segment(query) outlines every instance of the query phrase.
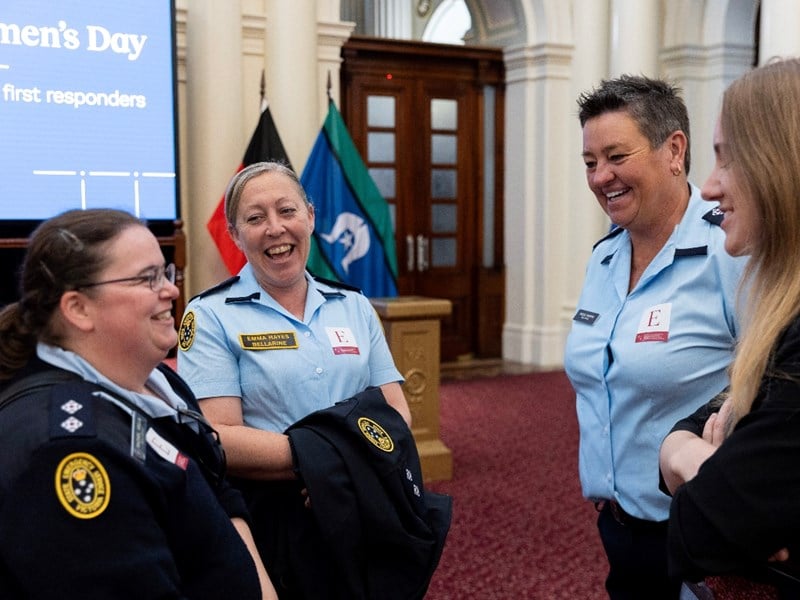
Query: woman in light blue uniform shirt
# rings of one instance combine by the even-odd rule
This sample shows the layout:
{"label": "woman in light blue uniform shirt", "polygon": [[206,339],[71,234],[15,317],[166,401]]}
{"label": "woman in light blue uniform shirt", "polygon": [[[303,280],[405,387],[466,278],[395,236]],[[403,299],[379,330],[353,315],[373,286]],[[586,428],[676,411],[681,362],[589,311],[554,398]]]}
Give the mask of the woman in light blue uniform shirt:
{"label": "woman in light blue uniform shirt", "polygon": [[720,212],[700,198],[699,189],[689,184],[689,126],[686,108],[673,85],[643,77],[623,76],[606,82],[578,99],[583,136],[583,153],[588,185],[615,228],[594,246],[566,348],[565,367],[576,393],[580,435],[579,468],[583,494],[599,509],[598,526],[610,566],[605,588],[611,598],[678,598],[680,583],[667,577],[666,526],[670,499],[658,490],[658,447],[674,422],[725,388],[737,329],[735,314],[736,289],[744,263],[725,254]]}
{"label": "woman in light blue uniform shirt", "polygon": [[379,386],[385,397],[410,426],[411,415],[400,385],[402,377],[395,366],[379,320],[368,299],[358,291],[313,279],[306,270],[314,223],[314,210],[294,172],[280,163],[256,163],[240,171],[232,180],[225,195],[225,211],[230,235],[249,260],[237,276],[201,294],[189,303],[180,326],[178,368],[200,400],[202,410],[218,431],[227,453],[229,473],[239,478],[254,518],[254,534],[266,564],[274,565],[272,575],[281,598],[292,598],[298,574],[282,562],[286,556],[276,538],[286,535],[282,510],[294,510],[304,491],[296,478],[286,428],[312,412],[351,397],[370,386]]}

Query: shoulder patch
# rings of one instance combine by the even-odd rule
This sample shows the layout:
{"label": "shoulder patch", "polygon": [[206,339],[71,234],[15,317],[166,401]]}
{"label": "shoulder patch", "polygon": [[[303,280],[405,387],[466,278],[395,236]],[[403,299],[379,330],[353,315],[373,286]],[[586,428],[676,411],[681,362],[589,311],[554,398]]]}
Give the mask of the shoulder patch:
{"label": "shoulder patch", "polygon": [[97,517],[103,513],[109,504],[111,491],[109,476],[103,465],[97,458],[90,454],[82,452],[70,454],[63,458],[56,468],[55,479],[55,489],[59,502],[68,513],[74,517],[81,519],[91,519]]}
{"label": "shoulder patch", "polygon": [[179,328],[178,335],[178,344],[181,351],[188,351],[193,343],[196,331],[196,321],[194,312],[189,309],[184,315]]}
{"label": "shoulder patch", "polygon": [[359,429],[364,437],[372,444],[379,449],[390,454],[394,449],[394,443],[392,439],[385,429],[372,419],[367,417],[360,417],[357,422]]}
{"label": "shoulder patch", "polygon": [[313,278],[314,280],[323,284],[334,288],[338,288],[356,292],[361,294],[361,289],[357,287],[341,282],[329,279],[314,276]]}
{"label": "shoulder patch", "polygon": [[720,226],[724,218],[724,212],[719,209],[719,207],[714,207],[709,211],[705,214],[704,214],[702,218],[707,221],[714,225]]}
{"label": "shoulder patch", "polygon": [[624,231],[624,228],[618,226],[614,226],[612,230],[594,244],[592,248],[593,250],[597,248],[598,245],[605,241],[613,238],[620,234]]}
{"label": "shoulder patch", "polygon": [[196,298],[201,298],[209,296],[214,294],[220,291],[228,288],[239,280],[241,278],[237,275],[225,280],[218,284],[207,289],[193,297],[190,301]]}

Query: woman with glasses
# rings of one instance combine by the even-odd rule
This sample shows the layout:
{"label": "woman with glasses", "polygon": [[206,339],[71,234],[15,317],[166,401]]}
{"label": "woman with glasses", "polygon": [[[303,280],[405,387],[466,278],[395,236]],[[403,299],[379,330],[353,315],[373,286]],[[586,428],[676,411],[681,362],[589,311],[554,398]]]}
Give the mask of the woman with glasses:
{"label": "woman with glasses", "polygon": [[0,594],[4,598],[276,598],[253,542],[242,497],[226,483],[224,454],[214,431],[199,412],[197,402],[183,380],[161,363],[177,340],[171,306],[179,293],[174,284],[174,265],[165,266],[158,240],[140,220],[125,212],[107,209],[69,211],[42,223],[31,238],[21,272],[20,299],[0,311],[0,436],[4,449],[0,457]]}

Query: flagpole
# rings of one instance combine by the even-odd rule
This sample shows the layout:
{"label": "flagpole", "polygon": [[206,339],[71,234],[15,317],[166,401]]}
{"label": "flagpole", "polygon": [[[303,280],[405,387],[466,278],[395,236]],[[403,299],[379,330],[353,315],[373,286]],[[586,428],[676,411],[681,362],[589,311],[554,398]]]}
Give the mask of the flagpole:
{"label": "flagpole", "polygon": [[329,103],[329,104],[333,102],[331,90],[332,90],[331,74],[330,69],[327,74],[327,87],[326,91]]}
{"label": "flagpole", "polygon": [[265,85],[266,87],[265,78],[265,70],[266,69],[262,68],[260,83],[260,101],[259,105],[260,107],[260,111],[263,112],[266,108],[267,101],[266,100]]}

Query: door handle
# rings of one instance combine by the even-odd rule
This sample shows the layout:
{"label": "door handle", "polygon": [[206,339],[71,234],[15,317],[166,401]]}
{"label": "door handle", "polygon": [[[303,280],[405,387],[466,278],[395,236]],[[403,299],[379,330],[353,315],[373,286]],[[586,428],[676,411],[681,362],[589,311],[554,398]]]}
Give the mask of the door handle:
{"label": "door handle", "polygon": [[428,239],[419,233],[416,238],[417,254],[417,262],[418,270],[421,272],[427,271],[429,266],[428,261]]}
{"label": "door handle", "polygon": [[414,236],[409,233],[406,237],[407,250],[406,248],[407,256],[407,271],[412,273],[415,269],[415,255]]}

